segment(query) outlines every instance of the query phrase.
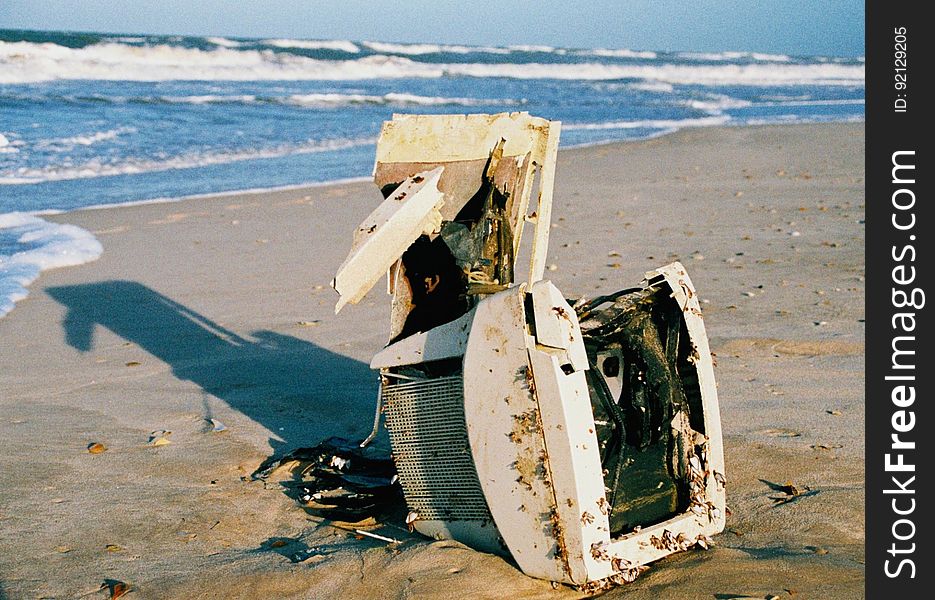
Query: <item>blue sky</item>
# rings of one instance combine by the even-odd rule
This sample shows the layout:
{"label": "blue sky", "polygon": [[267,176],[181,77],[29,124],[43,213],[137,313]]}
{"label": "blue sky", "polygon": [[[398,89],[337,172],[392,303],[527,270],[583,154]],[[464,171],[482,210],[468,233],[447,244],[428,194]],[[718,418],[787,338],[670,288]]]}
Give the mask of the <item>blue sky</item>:
{"label": "blue sky", "polygon": [[862,56],[864,52],[864,1],[748,0],[532,0],[493,2],[472,2],[448,0],[84,0],[0,0],[0,28],[265,37],[280,37],[478,44],[540,44],[568,47],[598,47],[664,50],[714,51],[732,50],[811,55]]}

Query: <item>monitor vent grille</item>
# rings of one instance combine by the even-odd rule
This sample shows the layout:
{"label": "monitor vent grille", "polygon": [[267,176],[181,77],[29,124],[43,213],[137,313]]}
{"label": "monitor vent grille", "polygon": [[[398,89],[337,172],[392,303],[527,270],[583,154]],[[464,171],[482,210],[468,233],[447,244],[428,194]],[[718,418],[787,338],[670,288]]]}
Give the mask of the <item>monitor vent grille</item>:
{"label": "monitor vent grille", "polygon": [[465,420],[462,375],[382,386],[382,399],[387,427],[400,480],[409,508],[417,513],[420,520],[464,521],[492,520],[478,478],[468,440]]}

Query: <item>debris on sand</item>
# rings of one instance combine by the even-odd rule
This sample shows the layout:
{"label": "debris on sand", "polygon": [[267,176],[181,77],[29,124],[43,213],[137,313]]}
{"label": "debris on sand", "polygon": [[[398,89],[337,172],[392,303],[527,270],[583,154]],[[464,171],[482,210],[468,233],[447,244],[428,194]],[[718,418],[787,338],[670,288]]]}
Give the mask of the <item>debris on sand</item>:
{"label": "debris on sand", "polygon": [[379,514],[401,499],[401,491],[395,466],[389,455],[382,455],[374,448],[362,449],[359,444],[337,437],[332,437],[311,448],[299,448],[280,458],[272,458],[263,463],[251,477],[256,480],[269,481],[282,475],[291,475],[291,479],[285,478],[278,481],[295,500],[311,513],[332,519],[354,522]]}
{"label": "debris on sand", "polygon": [[817,495],[819,490],[813,490],[808,486],[802,486],[789,482],[782,484],[773,483],[764,479],[759,480],[765,484],[772,490],[776,492],[780,492],[782,495],[768,497],[774,502],[774,506],[778,506],[790,503],[801,498]]}
{"label": "debris on sand", "polygon": [[124,596],[132,590],[131,586],[127,583],[122,581],[111,579],[105,579],[99,589],[104,590],[106,589],[110,595],[110,600],[115,600]]}
{"label": "debris on sand", "polygon": [[171,443],[168,438],[172,432],[165,430],[156,430],[151,433],[147,445],[153,447],[159,447],[167,445]]}
{"label": "debris on sand", "polygon": [[[708,536],[722,531],[726,515],[723,456],[714,368],[697,294],[684,267],[676,261],[646,273],[639,285],[573,305],[546,275],[563,273],[559,264],[546,260],[550,230],[564,219],[552,217],[552,197],[560,123],[518,112],[493,115],[398,115],[384,124],[378,143],[374,179],[384,198],[353,233],[351,251],[332,281],[339,296],[335,310],[360,301],[385,274],[391,301],[389,343],[370,362],[381,382],[371,442],[383,416],[401,486],[409,512],[405,525],[430,538],[454,538],[476,549],[512,558],[526,575],[597,591],[634,580],[652,562],[672,553],[710,545]],[[378,495],[392,490],[359,470],[360,457],[326,450],[290,465],[299,499],[309,510],[371,512]],[[531,246],[528,272],[517,260],[525,226]],[[624,261],[611,260],[604,267],[622,270]],[[747,296],[762,295],[762,285]]]}

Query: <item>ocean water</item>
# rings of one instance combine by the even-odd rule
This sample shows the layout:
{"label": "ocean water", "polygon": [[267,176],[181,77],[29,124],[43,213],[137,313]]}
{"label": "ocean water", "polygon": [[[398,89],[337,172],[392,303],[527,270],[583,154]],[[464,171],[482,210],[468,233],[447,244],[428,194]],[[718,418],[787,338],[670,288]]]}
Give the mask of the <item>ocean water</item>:
{"label": "ocean water", "polygon": [[[563,122],[561,147],[652,137],[685,127],[862,120],[864,115],[864,60],[859,58],[772,55],[740,52],[702,53],[526,46],[481,47],[340,40],[246,39],[12,31],[0,30],[0,317],[26,292],[21,264],[28,263],[39,269],[60,266],[45,250],[77,248],[71,261],[94,257],[94,238],[58,230],[34,214],[93,206],[235,190],[286,186],[368,176],[372,167],[374,145],[381,123],[395,113],[446,113],[523,111]],[[47,224],[50,242],[35,234],[36,220]]]}

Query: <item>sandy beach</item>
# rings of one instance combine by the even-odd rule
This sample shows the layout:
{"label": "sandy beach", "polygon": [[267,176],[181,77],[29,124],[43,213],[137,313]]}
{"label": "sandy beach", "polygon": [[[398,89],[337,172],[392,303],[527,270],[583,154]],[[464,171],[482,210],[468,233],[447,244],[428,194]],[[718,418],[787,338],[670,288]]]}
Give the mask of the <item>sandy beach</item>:
{"label": "sandy beach", "polygon": [[[401,519],[388,519],[372,530],[403,541],[394,547],[318,523],[275,486],[248,478],[265,458],[336,435],[362,439],[371,428],[377,383],[368,361],[387,342],[389,302],[379,283],[361,304],[333,315],[336,294],[328,285],[350,246],[352,231],[381,198],[378,189],[366,182],[72,212],[46,218],[87,228],[105,249],[97,262],[44,273],[0,323],[0,598],[104,598],[101,583],[109,579],[130,583],[130,598],[578,598],[581,593],[527,577],[503,558],[408,533]],[[761,598],[850,600],[864,596],[864,125],[847,123],[686,130],[645,141],[560,151],[547,275],[569,296],[594,296],[637,284],[647,270],[678,259],[685,264],[698,290],[717,368],[731,516],[712,550],[683,553],[654,564],[637,582],[606,594],[630,600]],[[772,486],[790,483],[815,492],[781,504]],[[295,564],[292,555],[316,547],[324,558]],[[153,431],[172,431],[167,446],[148,445]],[[223,422],[227,431],[212,432],[209,418]],[[97,455],[86,450],[95,441],[108,449]]]}

